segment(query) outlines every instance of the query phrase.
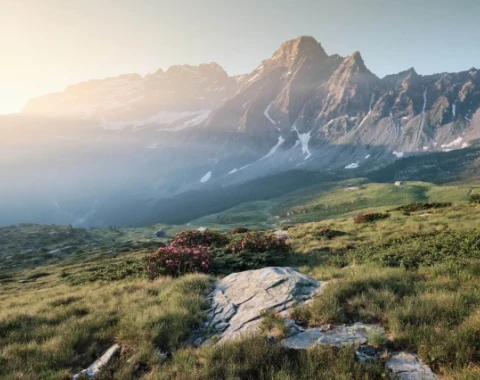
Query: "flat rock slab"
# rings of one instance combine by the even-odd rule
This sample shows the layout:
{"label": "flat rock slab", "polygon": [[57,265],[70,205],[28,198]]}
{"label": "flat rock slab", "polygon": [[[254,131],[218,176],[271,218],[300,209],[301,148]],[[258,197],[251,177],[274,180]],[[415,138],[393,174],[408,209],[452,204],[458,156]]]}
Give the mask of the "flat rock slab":
{"label": "flat rock slab", "polygon": [[387,361],[386,365],[391,371],[395,379],[406,380],[435,380],[437,377],[426,364],[421,361],[419,357],[413,354],[405,352],[399,352],[392,355],[391,358]]}
{"label": "flat rock slab", "polygon": [[208,315],[208,320],[203,327],[214,331],[217,340],[228,340],[239,336],[258,332],[262,314],[266,311],[272,311],[276,313],[288,310],[292,306],[309,300],[321,291],[326,282],[317,281],[304,275],[291,267],[270,267],[262,269],[246,271],[232,274],[215,283],[214,289],[209,296],[211,300],[211,308]]}
{"label": "flat rock slab", "polygon": [[362,345],[368,343],[368,335],[371,333],[377,333],[384,334],[385,332],[384,328],[378,325],[360,323],[356,323],[352,325],[341,325],[328,327],[326,326],[322,326],[315,328],[311,328],[289,337],[281,342],[284,347],[295,349],[307,349],[319,345],[324,345],[338,347],[354,345]]}

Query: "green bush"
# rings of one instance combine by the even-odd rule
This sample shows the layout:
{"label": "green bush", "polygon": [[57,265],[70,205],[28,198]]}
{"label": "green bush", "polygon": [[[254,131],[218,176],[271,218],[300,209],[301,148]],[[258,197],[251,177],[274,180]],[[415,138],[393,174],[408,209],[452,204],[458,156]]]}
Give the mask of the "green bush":
{"label": "green bush", "polygon": [[469,197],[470,202],[473,203],[480,204],[480,193],[473,193],[475,194],[471,194]]}
{"label": "green bush", "polygon": [[370,223],[378,220],[382,220],[387,218],[391,215],[387,213],[377,213],[373,212],[371,213],[361,213],[357,214],[354,218],[354,222],[358,224],[363,223]]}
{"label": "green bush", "polygon": [[449,202],[411,202],[413,203],[406,204],[393,209],[392,211],[403,211],[404,213],[408,213],[418,211],[433,209],[438,208],[442,208],[451,207],[453,203]]}
{"label": "green bush", "polygon": [[188,247],[190,248],[198,246],[217,247],[221,247],[226,245],[229,241],[227,237],[219,232],[214,231],[208,230],[203,231],[185,230],[180,232],[176,234],[173,240],[171,241],[170,246],[177,247]]}
{"label": "green bush", "polygon": [[186,230],[177,234],[168,247],[161,248],[154,254],[146,256],[146,270],[151,278],[166,274],[176,276],[192,272],[223,274],[284,264],[286,258],[291,254],[291,248],[284,238],[278,238],[274,236],[256,232],[240,234],[223,234],[208,230],[203,232]]}
{"label": "green bush", "polygon": [[323,227],[318,230],[312,234],[315,238],[320,239],[332,239],[336,237],[345,235],[346,233],[342,231],[334,230],[328,227]]}
{"label": "green bush", "polygon": [[233,235],[228,245],[223,248],[214,250],[213,253],[211,269],[215,273],[222,274],[253,269],[257,269],[269,266],[284,265],[285,261],[291,254],[291,248],[284,238],[278,238],[272,235],[268,235],[261,233],[248,233],[243,235]]}
{"label": "green bush", "polygon": [[248,228],[242,227],[238,227],[232,230],[233,235],[234,234],[241,234],[248,233],[250,230]]}

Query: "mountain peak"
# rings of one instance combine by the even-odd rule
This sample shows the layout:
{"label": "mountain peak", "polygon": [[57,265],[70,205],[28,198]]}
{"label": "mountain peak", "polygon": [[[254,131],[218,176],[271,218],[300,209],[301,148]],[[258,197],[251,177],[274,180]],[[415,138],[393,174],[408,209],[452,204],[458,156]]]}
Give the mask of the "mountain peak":
{"label": "mountain peak", "polygon": [[311,56],[318,59],[326,59],[328,56],[321,45],[314,37],[308,36],[300,36],[295,39],[289,40],[283,43],[273,56],[273,58],[285,57],[292,58],[296,58],[300,57]]}

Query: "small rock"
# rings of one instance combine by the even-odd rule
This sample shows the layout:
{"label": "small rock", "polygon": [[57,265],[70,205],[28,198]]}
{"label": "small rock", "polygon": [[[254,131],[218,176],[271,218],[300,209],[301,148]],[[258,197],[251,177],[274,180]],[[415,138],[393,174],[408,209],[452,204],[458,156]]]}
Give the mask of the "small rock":
{"label": "small rock", "polygon": [[193,342],[193,345],[198,347],[199,346],[203,343],[204,339],[201,337],[196,338]]}
{"label": "small rock", "polygon": [[392,357],[387,361],[386,366],[391,370],[395,377],[401,380],[436,380],[437,377],[426,364],[423,363],[417,355],[405,352],[399,352],[392,355]]}
{"label": "small rock", "polygon": [[288,231],[284,230],[278,230],[276,231],[272,234],[278,238],[289,238],[289,234]]}
{"label": "small rock", "polygon": [[167,230],[164,228],[157,230],[154,234],[155,237],[159,238],[163,238],[167,237]]}
{"label": "small rock", "polygon": [[88,368],[73,376],[73,380],[79,379],[82,374],[86,374],[89,378],[97,375],[105,365],[109,363],[113,356],[117,354],[121,347],[117,344],[112,345],[105,353],[90,366]]}

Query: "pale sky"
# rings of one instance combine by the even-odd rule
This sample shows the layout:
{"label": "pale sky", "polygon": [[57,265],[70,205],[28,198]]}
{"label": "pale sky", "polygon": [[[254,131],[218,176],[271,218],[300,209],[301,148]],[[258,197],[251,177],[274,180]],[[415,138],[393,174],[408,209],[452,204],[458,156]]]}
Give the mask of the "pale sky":
{"label": "pale sky", "polygon": [[249,72],[264,59],[270,57],[283,41],[303,35],[311,35],[321,42],[328,54],[348,55],[357,50],[361,52],[367,66],[379,77],[414,66],[419,73],[424,74],[447,71],[458,71],[480,66],[480,1],[472,0],[183,0],[0,0],[0,113],[18,112],[28,99],[50,92],[63,90],[67,85],[86,80],[134,72],[145,74],[175,64],[217,62],[230,74]]}

